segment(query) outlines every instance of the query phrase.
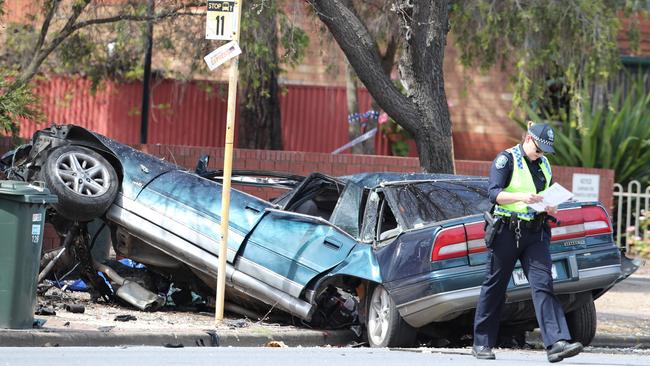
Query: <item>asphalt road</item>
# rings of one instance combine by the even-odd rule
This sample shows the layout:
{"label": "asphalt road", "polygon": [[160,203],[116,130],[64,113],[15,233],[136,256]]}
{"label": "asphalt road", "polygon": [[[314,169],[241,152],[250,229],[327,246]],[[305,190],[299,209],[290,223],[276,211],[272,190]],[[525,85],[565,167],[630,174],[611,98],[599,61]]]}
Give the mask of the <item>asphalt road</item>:
{"label": "asphalt road", "polygon": [[[224,348],[189,348],[173,349],[156,347],[102,348],[89,347],[81,348],[74,347],[64,348],[0,348],[0,365],[19,365],[78,366],[92,365],[96,366],[195,365],[215,365],[260,366],[264,365],[293,366],[344,366],[367,366],[388,365],[394,366],[439,365],[500,365],[549,365],[545,353],[538,351],[521,351],[497,350],[497,362],[475,360],[469,353],[469,349],[458,349],[434,350],[430,349],[402,350],[356,348],[253,348],[228,347]],[[622,353],[583,353],[573,358],[565,360],[560,365],[573,365],[588,366],[592,365],[631,366],[650,364],[650,353],[646,351],[633,352],[629,350]]]}

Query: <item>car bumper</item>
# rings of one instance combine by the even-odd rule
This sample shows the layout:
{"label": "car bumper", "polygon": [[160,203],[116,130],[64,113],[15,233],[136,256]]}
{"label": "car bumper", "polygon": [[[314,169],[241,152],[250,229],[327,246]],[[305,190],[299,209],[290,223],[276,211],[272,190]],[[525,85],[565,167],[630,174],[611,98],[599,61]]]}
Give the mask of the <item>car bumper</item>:
{"label": "car bumper", "polygon": [[[397,309],[406,322],[413,327],[420,327],[433,322],[441,322],[453,319],[467,311],[475,308],[479,298],[481,285],[450,291],[442,292],[423,297],[412,301],[397,305]],[[568,278],[554,281],[554,290],[556,294],[566,294],[583,292],[611,287],[621,276],[621,264],[578,269],[575,259],[569,265]],[[506,302],[509,303],[527,300],[531,298],[529,285],[509,287],[506,296]],[[480,278],[484,278],[484,273],[480,271]]]}

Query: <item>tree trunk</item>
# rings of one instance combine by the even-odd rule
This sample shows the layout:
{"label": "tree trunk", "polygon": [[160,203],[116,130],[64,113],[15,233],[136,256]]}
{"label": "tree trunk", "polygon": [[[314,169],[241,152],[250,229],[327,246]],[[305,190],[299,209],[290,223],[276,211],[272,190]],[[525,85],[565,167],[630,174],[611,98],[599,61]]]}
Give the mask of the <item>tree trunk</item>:
{"label": "tree trunk", "polygon": [[451,131],[451,123],[444,88],[443,68],[444,48],[448,31],[448,1],[414,0],[402,0],[396,1],[395,7],[402,16],[402,28],[407,44],[399,66],[407,95],[403,94],[392,82],[387,74],[383,72],[381,60],[376,42],[371,37],[361,21],[351,9],[349,0],[309,0],[319,17],[326,25],[347,57],[360,79],[383,110],[415,138],[421,165],[425,172],[454,173]]}
{"label": "tree trunk", "polygon": [[453,144],[450,119],[444,86],[443,60],[448,30],[448,8],[447,1],[428,2],[424,1],[414,1],[412,18],[409,24],[412,30],[411,36],[407,41],[407,46],[400,62],[400,70],[409,70],[402,75],[407,84],[412,86],[410,94],[421,113],[423,118],[419,126],[404,126],[415,138],[421,165],[425,170],[431,172],[454,173],[453,154]]}
{"label": "tree trunk", "polygon": [[[380,54],[382,69],[385,74],[390,78],[394,67],[399,43],[398,35],[399,27],[395,25],[395,29],[388,30],[390,33],[384,54]],[[374,116],[368,119],[366,131],[377,128],[377,134],[381,133],[379,126],[378,119],[381,107],[373,97],[371,104],[371,109],[377,112]],[[365,154],[375,154],[375,139],[365,140],[363,149]]]}
{"label": "tree trunk", "polygon": [[280,90],[277,80],[279,70],[278,65],[279,61],[277,52],[278,42],[276,27],[276,11],[271,11],[271,7],[266,7],[259,11],[250,7],[255,3],[247,0],[244,4],[243,14],[254,14],[254,25],[252,20],[248,20],[248,25],[242,32],[242,49],[250,51],[244,53],[241,64],[240,78],[242,86],[242,99],[240,105],[240,123],[238,131],[238,147],[244,148],[281,150],[283,146],[282,142],[280,104],[279,97]]}
{"label": "tree trunk", "polygon": [[[243,88],[243,95],[248,95],[248,97],[243,97],[240,110],[240,125],[238,131],[238,147],[242,148],[279,150],[283,150],[281,124],[281,118],[279,100],[279,87],[277,81],[277,75],[273,73],[271,78],[256,88],[253,88],[249,85]],[[268,92],[268,96],[260,93],[260,89],[266,89]]]}

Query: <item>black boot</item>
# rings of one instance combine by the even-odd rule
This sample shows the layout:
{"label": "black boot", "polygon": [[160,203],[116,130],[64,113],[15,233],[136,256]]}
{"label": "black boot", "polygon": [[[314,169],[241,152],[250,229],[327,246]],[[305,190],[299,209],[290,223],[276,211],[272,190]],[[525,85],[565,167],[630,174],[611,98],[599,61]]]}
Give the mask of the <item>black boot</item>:
{"label": "black boot", "polygon": [[472,355],[478,359],[494,360],[495,359],[495,355],[492,350],[491,347],[485,346],[478,346],[474,345],[472,349]]}
{"label": "black boot", "polygon": [[552,363],[562,361],[563,359],[575,356],[583,350],[583,346],[580,342],[570,343],[564,340],[561,340],[554,343],[547,351],[548,361]]}

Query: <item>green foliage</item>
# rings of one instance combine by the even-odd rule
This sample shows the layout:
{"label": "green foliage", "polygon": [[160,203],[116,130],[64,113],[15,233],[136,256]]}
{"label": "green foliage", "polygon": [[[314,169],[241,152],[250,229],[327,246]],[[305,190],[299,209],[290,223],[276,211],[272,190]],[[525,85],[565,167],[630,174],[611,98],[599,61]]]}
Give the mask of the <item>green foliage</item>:
{"label": "green foliage", "polygon": [[309,45],[309,38],[306,32],[291,22],[284,12],[280,12],[279,17],[279,24],[280,44],[284,53],[280,56],[280,60],[291,67],[295,67],[303,60]]}
{"label": "green foliage", "polygon": [[57,48],[56,54],[58,59],[59,66],[57,72],[64,73],[76,73],[83,69],[92,61],[93,55],[97,47],[90,37],[84,34],[78,33],[74,33],[66,39],[61,47]]}
{"label": "green foliage", "polygon": [[0,47],[0,61],[7,69],[17,69],[29,62],[31,54],[33,51],[33,46],[36,42],[38,35],[34,28],[31,24],[20,24],[11,22],[6,25],[6,30],[7,36],[4,38],[5,42],[3,47]]}
{"label": "green foliage", "polygon": [[[618,16],[622,13],[628,15],[642,10],[648,3],[642,0],[582,0],[564,1],[544,0],[524,2],[516,0],[459,0],[452,3],[450,14],[451,24],[456,43],[462,51],[461,60],[464,65],[486,69],[498,63],[504,67],[514,65],[514,84],[513,107],[519,107],[544,95],[547,79],[563,78],[565,91],[569,93],[571,103],[579,110],[580,97],[587,86],[605,82],[620,66],[620,58],[617,46],[617,36],[622,27]],[[634,36],[635,22],[631,22],[631,26],[628,30]]]}
{"label": "green foliage", "polygon": [[9,81],[14,77],[13,73],[6,71],[6,69],[0,68],[0,129],[15,136],[19,132],[17,122],[19,118],[25,118],[37,121],[41,121],[43,116],[39,108],[39,101],[36,95],[32,91],[28,85],[23,85],[11,90],[6,89],[10,83]]}
{"label": "green foliage", "polygon": [[[601,107],[593,106],[588,97],[582,100],[580,113],[563,112],[558,115],[559,125],[555,125],[556,137],[555,146],[556,154],[548,156],[552,162],[559,165],[611,169],[615,170],[615,181],[624,185],[631,180],[639,180],[645,184],[650,183],[650,112],[650,95],[646,90],[648,75],[635,80],[629,88],[622,83],[613,93],[608,103]],[[527,108],[528,115],[536,122],[544,120],[539,113],[531,108]],[[518,121],[523,127],[525,122]],[[582,124],[577,119],[581,118]]]}
{"label": "green foliage", "polygon": [[56,49],[55,54],[48,62],[49,69],[57,74],[77,75],[89,78],[92,82],[91,91],[95,92],[103,80],[111,80],[121,82],[141,79],[144,73],[142,63],[145,39],[142,29],[145,25],[144,23],[135,24],[125,21],[121,21],[99,27],[102,36],[97,36],[97,29],[86,29],[78,31],[67,38],[62,45]]}
{"label": "green foliage", "polygon": [[[92,82],[91,91],[95,92],[102,80],[127,81],[141,79],[143,75],[142,61],[144,37],[135,37],[134,27],[142,27],[142,23],[135,25],[125,21],[121,21],[99,27],[99,35],[97,28],[80,30],[67,37],[63,42],[46,61],[43,66],[43,71],[58,74],[75,75],[89,78]],[[0,53],[0,61],[8,67],[16,69],[23,67],[31,58],[33,47],[38,37],[38,32],[31,24],[18,24],[10,23],[7,28],[10,35]]]}
{"label": "green foliage", "polygon": [[[26,16],[23,24],[10,24],[3,28],[3,41],[0,47],[0,68],[16,72],[10,79],[4,79],[4,95],[3,128],[7,129],[6,123],[18,124],[18,120],[10,116],[26,116],[36,112],[34,100],[29,99],[28,88],[21,85],[29,83],[38,73],[53,73],[82,76],[92,81],[92,93],[96,90],[103,80],[129,81],[142,78],[146,23],[147,5],[144,1],[130,0],[114,4],[88,0],[63,1],[38,1],[40,11]],[[197,27],[204,28],[204,20],[187,10],[197,5],[173,0],[156,0],[155,23],[164,25],[156,29],[158,34],[163,33],[160,50],[168,50],[177,44],[174,50],[182,56],[170,55],[175,60],[181,60],[177,64],[195,64],[203,60],[195,53],[186,51],[197,43],[206,44],[197,40]],[[169,37],[168,34],[189,36],[182,42],[177,41],[183,37]],[[4,0],[0,0],[0,15],[3,11]],[[12,124],[8,129],[15,131],[18,127]],[[184,26],[173,24],[178,19]],[[165,54],[161,58],[166,60],[169,55]],[[26,104],[19,108],[21,101]],[[46,33],[40,38],[41,31]]]}
{"label": "green foliage", "polygon": [[[268,98],[271,94],[269,89],[271,79],[276,78],[282,72],[281,62],[292,67],[300,63],[304,56],[309,43],[309,39],[305,32],[290,21],[284,12],[282,5],[283,0],[269,0],[267,1],[253,1],[245,2],[241,22],[241,47],[244,51],[239,67],[242,85],[248,87],[248,91]],[[246,107],[252,108],[256,96],[248,95]],[[281,46],[282,54],[278,56],[278,46]]]}

